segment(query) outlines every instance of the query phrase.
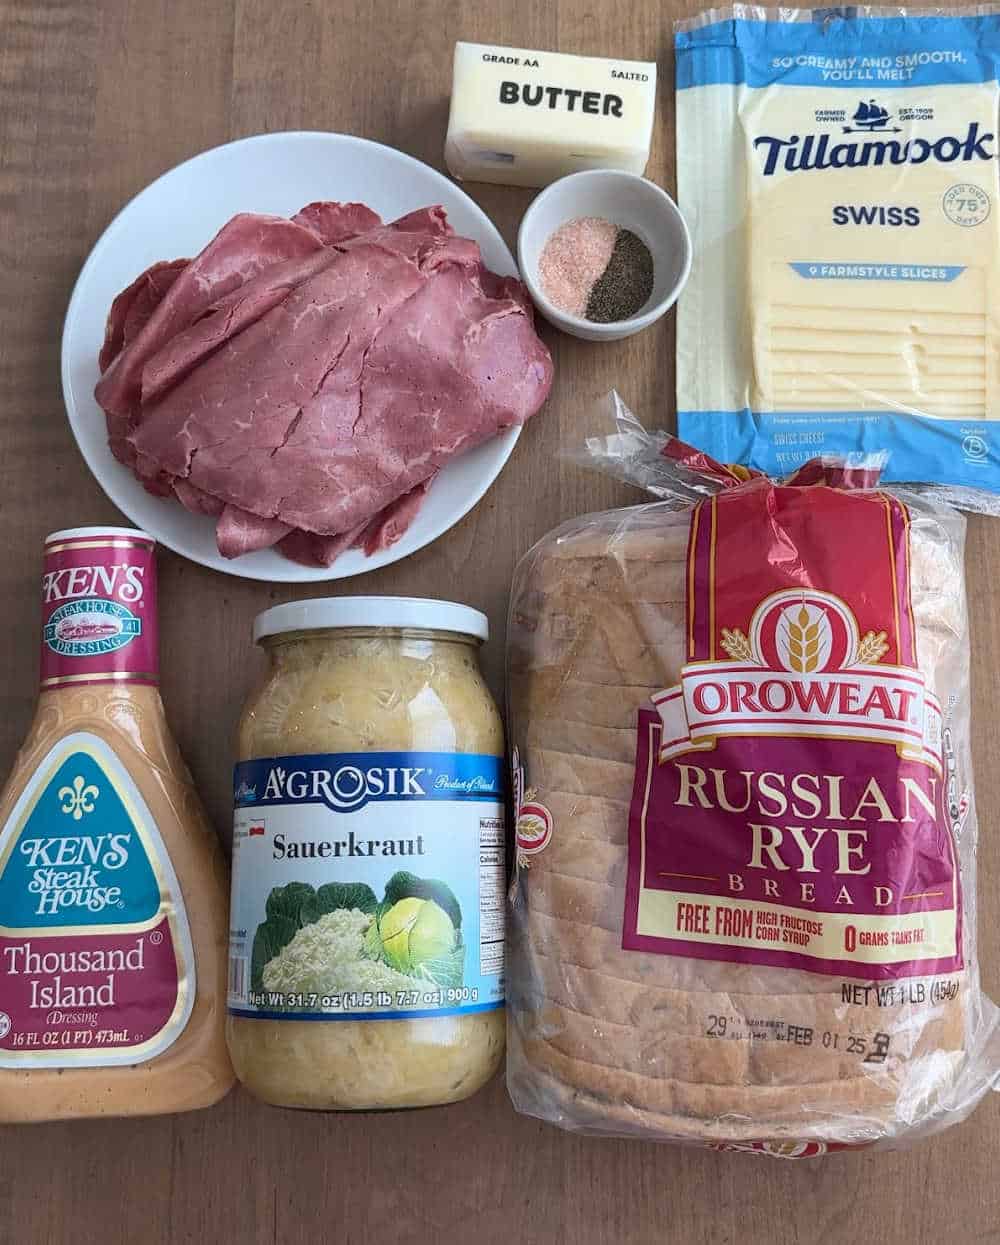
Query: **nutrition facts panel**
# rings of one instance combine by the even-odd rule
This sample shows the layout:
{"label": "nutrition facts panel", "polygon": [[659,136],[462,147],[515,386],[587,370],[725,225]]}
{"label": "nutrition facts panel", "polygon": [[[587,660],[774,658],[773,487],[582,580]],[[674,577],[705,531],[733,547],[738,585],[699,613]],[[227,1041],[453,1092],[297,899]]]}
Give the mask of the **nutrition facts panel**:
{"label": "nutrition facts panel", "polygon": [[502,972],[504,967],[505,909],[505,863],[504,822],[502,818],[484,818],[480,822],[480,971],[483,975]]}

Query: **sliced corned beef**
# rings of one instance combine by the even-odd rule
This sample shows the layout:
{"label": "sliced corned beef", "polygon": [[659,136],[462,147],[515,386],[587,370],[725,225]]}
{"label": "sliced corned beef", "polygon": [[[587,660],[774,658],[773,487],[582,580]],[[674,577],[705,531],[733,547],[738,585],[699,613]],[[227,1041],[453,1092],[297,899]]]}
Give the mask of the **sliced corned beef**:
{"label": "sliced corned beef", "polygon": [[345,523],[326,517],[345,491],[361,487],[355,472],[348,479],[318,445],[298,443],[290,452],[288,442],[298,429],[315,428],[316,434],[347,445],[358,416],[360,381],[366,355],[381,319],[408,300],[421,286],[420,270],[411,262],[380,247],[355,246],[293,292],[287,299],[223,346],[148,409],[132,435],[139,475],[152,479],[162,474],[183,478],[232,505],[312,531],[336,534],[375,514],[386,503],[358,497],[366,513]]}
{"label": "sliced corned beef", "polygon": [[296,528],[279,542],[276,547],[289,559],[302,565],[319,568],[331,566],[341,554],[354,547],[368,525],[365,524],[353,531],[334,536],[322,536]]}
{"label": "sliced corned beef", "polygon": [[382,224],[381,218],[364,204],[318,201],[307,205],[292,217],[293,222],[314,229],[326,246],[333,245],[376,228]]}
{"label": "sliced corned beef", "polygon": [[331,263],[340,253],[325,247],[305,257],[286,260],[270,265],[256,276],[217,301],[186,329],[172,337],[146,361],[141,373],[141,399],[143,404],[153,403],[217,348],[283,301],[291,291]]}
{"label": "sliced corned beef", "polygon": [[449,458],[528,418],[542,404],[552,381],[551,359],[534,332],[529,301],[520,282],[488,272],[473,241],[454,235],[441,207],[422,209],[385,226],[363,204],[310,204],[292,220],[246,215],[234,218],[194,260],[153,266],[114,301],[101,360],[106,369],[96,393],[107,414],[111,446],[154,493],[172,494],[191,511],[216,516],[219,548],[228,557],[276,544],[286,556],[311,565],[329,565],[342,550],[357,545],[371,553],[395,543],[415,516],[431,479]]}
{"label": "sliced corned beef", "polygon": [[266,519],[231,505],[226,505],[219,516],[216,526],[217,547],[224,557],[235,558],[247,553],[273,546],[290,532],[290,526],[277,519]]}
{"label": "sliced corned beef", "polygon": [[172,492],[183,506],[193,513],[216,517],[220,516],[225,508],[225,504],[222,500],[200,490],[186,480],[177,479],[172,482]]}
{"label": "sliced corned beef", "polygon": [[366,525],[354,542],[353,547],[362,548],[368,557],[394,546],[409,528],[421,507],[431,483],[429,478],[396,500]]}
{"label": "sliced corned beef", "polygon": [[98,360],[100,371],[104,372],[115,357],[137,336],[178,276],[190,261],[185,258],[168,262],[157,262],[144,272],[113,300],[106,322],[105,338]]}
{"label": "sliced corned beef", "polygon": [[[145,363],[173,337],[188,327],[213,304],[273,263],[313,253],[324,245],[318,235],[311,229],[279,217],[240,214],[227,223],[199,255],[180,269],[138,333],[109,361],[94,392],[108,419],[110,447],[123,462],[132,463],[128,436],[140,416],[142,370]],[[117,331],[110,318],[105,343]]]}

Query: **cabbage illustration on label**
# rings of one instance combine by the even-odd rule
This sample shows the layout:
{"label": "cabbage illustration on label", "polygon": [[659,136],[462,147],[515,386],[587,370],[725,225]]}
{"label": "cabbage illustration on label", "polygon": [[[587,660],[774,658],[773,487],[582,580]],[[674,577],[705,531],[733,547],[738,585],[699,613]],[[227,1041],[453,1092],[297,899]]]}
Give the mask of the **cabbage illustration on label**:
{"label": "cabbage illustration on label", "polygon": [[267,919],[259,925],[252,944],[251,989],[271,1007],[296,1009],[332,1006],[331,997],[376,992],[380,1006],[415,1006],[419,1000],[411,996],[462,988],[465,954],[460,907],[446,883],[401,872],[391,877],[381,902],[364,883],[328,883],[316,890],[309,883],[295,882],[273,889],[267,900]]}
{"label": "cabbage illustration on label", "polygon": [[50,1067],[141,1063],[164,1051],[182,1032],[193,1004],[195,979],[193,952],[182,896],[152,817],[136,786],[115,753],[100,738],[81,731],[60,741],[41,762],[0,832],[0,1067]]}
{"label": "cabbage illustration on label", "polygon": [[[780,548],[749,547],[739,533],[766,529],[769,491],[737,490],[702,503],[694,511],[688,549],[687,604],[688,657],[677,684],[654,695],[639,716],[636,773],[630,817],[623,948],[883,979],[955,973],[962,967],[961,899],[953,845],[967,804],[951,789],[948,714],[925,681],[917,660],[909,574],[909,510],[885,493],[845,496],[834,489],[777,489],[783,537],[801,552],[794,588]],[[812,532],[832,533],[811,564]],[[955,987],[941,976],[940,990]]]}
{"label": "cabbage illustration on label", "polygon": [[504,829],[500,761],[497,757],[427,753],[369,753],[270,758],[241,763],[235,770],[234,854],[229,1007],[231,1014],[253,1018],[310,1020],[418,1018],[487,1010],[503,1005]]}

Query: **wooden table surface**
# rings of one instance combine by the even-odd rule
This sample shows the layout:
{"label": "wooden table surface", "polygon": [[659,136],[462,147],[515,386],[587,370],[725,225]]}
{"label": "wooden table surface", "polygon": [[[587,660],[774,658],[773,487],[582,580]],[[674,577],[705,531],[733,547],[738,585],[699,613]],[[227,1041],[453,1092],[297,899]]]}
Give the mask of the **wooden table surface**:
{"label": "wooden table surface", "polygon": [[[0,502],[3,548],[0,554],[0,765],[6,772],[30,720],[35,693],[40,551],[44,534],[61,526],[122,521],[90,475],[70,436],[58,383],[61,323],[73,281],[90,248],[120,206],[161,172],[207,147],[256,132],[306,128],[345,131],[391,144],[441,169],[455,38],[660,61],[660,109],[649,176],[673,186],[671,21],[690,7],[679,0],[638,0],[601,6],[591,0],[495,0],[489,4],[426,0],[1,0],[0,15]],[[909,1151],[789,1163],[630,1142],[582,1139],[514,1114],[500,1080],[466,1105],[407,1114],[328,1116],[269,1109],[239,1089],[212,1111],[177,1117],[0,1128],[0,1245],[202,1242],[446,1242],[497,1245],[507,1242],[710,1242],[1000,1242],[1000,1101],[992,1095],[969,1122]],[[541,535],[565,518],[632,499],[626,491],[557,457],[596,427],[593,401],[615,384],[650,424],[672,419],[673,343],[669,319],[631,342],[593,347],[544,331],[556,358],[557,382],[547,409],[527,429],[500,480],[471,515],[433,546],[395,566],[331,590],[457,596],[487,611],[494,630],[484,660],[499,695],[506,600],[514,561]],[[161,558],[162,670],[168,713],[221,835],[228,840],[231,737],[253,664],[250,620],[267,605],[308,593],[219,575],[165,553]],[[976,676],[976,747],[982,827],[980,924],[986,985],[997,995],[1000,771],[995,700],[1000,624],[992,592],[1000,571],[1000,527],[974,520],[969,555]],[[532,192],[500,187],[468,187],[511,242]]]}

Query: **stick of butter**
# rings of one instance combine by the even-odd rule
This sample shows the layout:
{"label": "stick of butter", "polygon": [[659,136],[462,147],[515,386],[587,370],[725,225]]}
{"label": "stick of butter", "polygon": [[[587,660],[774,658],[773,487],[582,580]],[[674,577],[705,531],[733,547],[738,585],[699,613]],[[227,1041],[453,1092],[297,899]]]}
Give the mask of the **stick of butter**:
{"label": "stick of butter", "polygon": [[455,47],[451,105],[445,152],[447,167],[457,179],[539,187],[569,173],[591,168],[613,168],[642,174],[648,161],[655,110],[656,64],[480,45],[460,42]]}

